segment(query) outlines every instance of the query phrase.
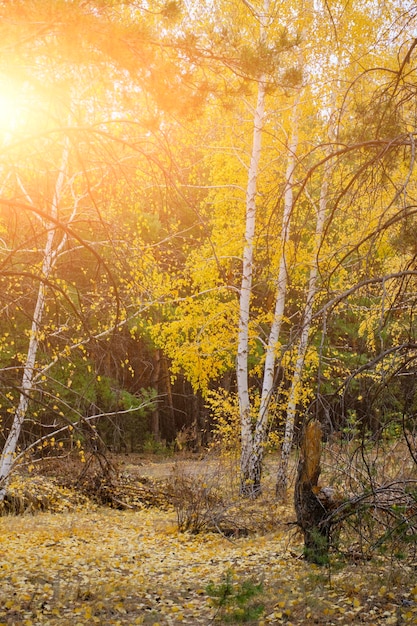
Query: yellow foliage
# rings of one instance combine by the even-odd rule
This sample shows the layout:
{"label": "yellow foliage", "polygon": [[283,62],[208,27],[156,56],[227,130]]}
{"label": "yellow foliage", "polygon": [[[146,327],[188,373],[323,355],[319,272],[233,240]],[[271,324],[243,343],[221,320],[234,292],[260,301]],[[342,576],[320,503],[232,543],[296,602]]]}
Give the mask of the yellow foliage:
{"label": "yellow foliage", "polygon": [[212,415],[213,423],[213,434],[215,445],[220,443],[222,451],[230,451],[236,453],[240,447],[240,421],[239,404],[237,395],[220,388],[218,391],[209,391],[207,394],[207,403]]}
{"label": "yellow foliage", "polygon": [[216,291],[204,298],[188,298],[179,304],[171,321],[155,325],[151,329],[151,333],[156,345],[161,347],[170,358],[172,362],[171,371],[174,375],[183,370],[195,390],[199,389],[205,393],[211,380],[215,379],[233,366],[235,335],[233,331],[236,326],[236,303],[227,299],[223,300],[221,292]]}

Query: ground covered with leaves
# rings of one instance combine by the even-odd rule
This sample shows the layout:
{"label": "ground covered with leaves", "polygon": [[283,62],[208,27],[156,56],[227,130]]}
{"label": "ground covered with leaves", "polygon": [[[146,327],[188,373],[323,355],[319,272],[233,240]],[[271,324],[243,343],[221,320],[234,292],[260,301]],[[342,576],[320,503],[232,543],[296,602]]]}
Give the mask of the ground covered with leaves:
{"label": "ground covered with leaves", "polygon": [[83,624],[148,624],[159,625],[228,623],[277,624],[417,624],[417,563],[377,554],[372,560],[341,559],[336,554],[328,566],[310,565],[303,560],[301,540],[290,523],[294,516],[292,506],[264,503],[268,510],[267,520],[275,519],[273,527],[231,535],[207,530],[198,534],[179,531],[175,507],[142,506],[132,510],[116,510],[68,497],[64,510],[27,512],[19,515],[5,515],[0,520],[0,625]]}

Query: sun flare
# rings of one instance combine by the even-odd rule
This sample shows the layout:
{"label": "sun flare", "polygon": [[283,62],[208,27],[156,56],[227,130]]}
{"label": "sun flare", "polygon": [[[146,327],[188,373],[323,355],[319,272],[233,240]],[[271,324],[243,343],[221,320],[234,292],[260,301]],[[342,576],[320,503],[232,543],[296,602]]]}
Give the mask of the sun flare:
{"label": "sun flare", "polygon": [[15,90],[9,87],[0,86],[0,130],[2,134],[8,133],[12,134],[16,129],[21,112],[21,108],[17,94]]}

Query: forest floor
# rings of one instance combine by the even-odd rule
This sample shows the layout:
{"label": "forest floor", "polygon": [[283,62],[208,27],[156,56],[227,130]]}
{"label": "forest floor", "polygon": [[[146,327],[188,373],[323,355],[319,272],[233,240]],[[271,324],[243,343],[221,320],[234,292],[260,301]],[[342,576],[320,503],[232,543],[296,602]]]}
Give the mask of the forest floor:
{"label": "forest floor", "polygon": [[[245,620],[251,624],[315,624],[324,625],[365,624],[417,624],[417,563],[382,554],[369,560],[334,557],[327,566],[307,564],[302,557],[302,543],[292,524],[294,517],[291,501],[286,506],[277,504],[266,492],[249,516],[257,520],[257,527],[246,533],[226,534],[206,531],[196,534],[179,531],[177,513],[173,507],[145,506],[136,510],[117,510],[96,505],[83,500],[56,512],[45,511],[0,517],[0,625],[34,625],[140,624],[159,625],[240,623]],[[148,458],[133,457],[122,460],[121,471],[132,477],[139,476],[145,481],[164,480],[173,475],[203,476],[209,481],[217,469],[210,462],[186,460],[175,462],[171,459],[155,462]],[[224,598],[225,606],[219,608],[212,596],[218,593]]]}

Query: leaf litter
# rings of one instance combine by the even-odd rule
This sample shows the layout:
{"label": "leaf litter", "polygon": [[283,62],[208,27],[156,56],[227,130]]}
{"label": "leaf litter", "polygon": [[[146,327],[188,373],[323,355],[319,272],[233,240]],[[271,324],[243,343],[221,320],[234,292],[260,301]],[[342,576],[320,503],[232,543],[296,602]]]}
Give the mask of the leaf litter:
{"label": "leaf litter", "polygon": [[255,624],[406,624],[417,624],[417,596],[416,563],[393,562],[386,558],[365,563],[353,563],[329,568],[310,565],[303,561],[300,539],[284,525],[267,534],[231,539],[217,533],[193,534],[178,532],[174,512],[152,508],[135,511],[121,511],[98,508],[94,510],[60,513],[45,512],[19,517],[6,516],[0,519],[0,625],[34,625],[138,624],[167,625],[221,623],[221,616],[216,614],[207,593],[207,585],[220,583],[227,572],[232,572],[236,580],[262,583],[264,612]]}

